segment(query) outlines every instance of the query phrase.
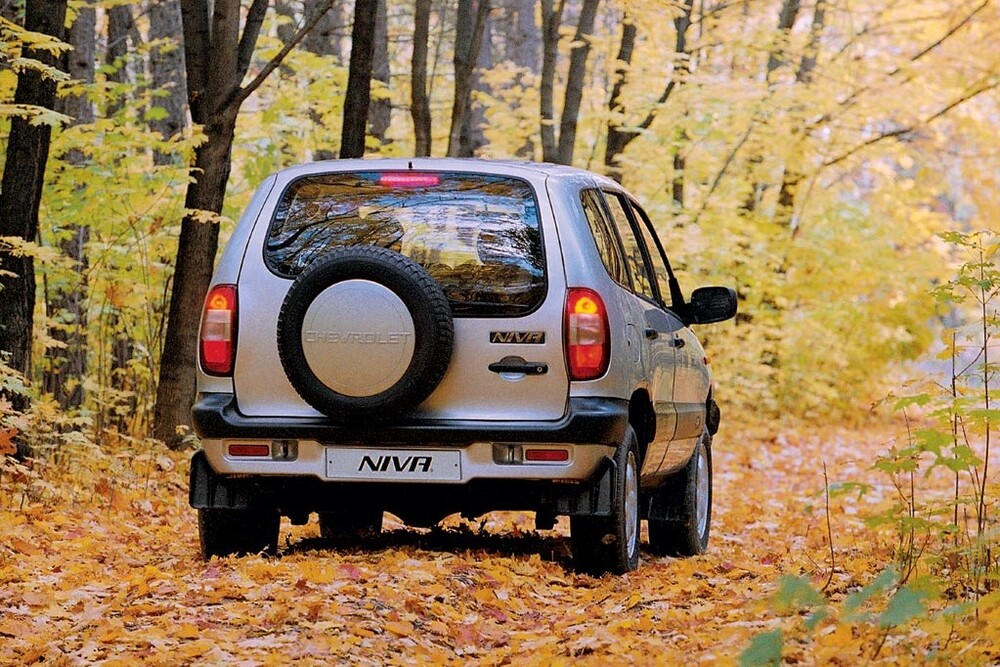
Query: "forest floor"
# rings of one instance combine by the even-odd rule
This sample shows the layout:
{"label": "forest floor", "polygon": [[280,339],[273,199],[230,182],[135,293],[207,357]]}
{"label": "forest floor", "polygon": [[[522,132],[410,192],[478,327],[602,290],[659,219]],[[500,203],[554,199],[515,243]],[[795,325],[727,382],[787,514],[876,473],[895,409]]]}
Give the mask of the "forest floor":
{"label": "forest floor", "polygon": [[[531,514],[496,513],[471,523],[454,518],[432,531],[408,529],[388,515],[382,536],[343,549],[321,539],[316,521],[298,528],[283,521],[279,556],[200,560],[195,512],[186,505],[189,454],[138,444],[110,453],[90,445],[21,466],[8,458],[0,470],[0,663],[5,664],[404,664],[448,663],[455,664],[732,664],[759,636],[783,630],[782,658],[787,664],[940,663],[995,664],[1000,658],[997,637],[985,631],[996,614],[942,629],[940,620],[898,625],[816,618],[774,600],[784,574],[803,578],[833,606],[872,581],[893,559],[893,533],[877,533],[862,520],[897,494],[889,479],[872,470],[873,460],[893,444],[895,426],[860,429],[745,429],[732,423],[717,436],[714,447],[715,505],[709,554],[687,560],[644,555],[637,573],[597,578],[575,573],[570,566],[567,522],[562,518],[554,531],[535,532]],[[874,485],[866,495],[837,494],[826,507],[824,469],[830,485],[862,480]]]}

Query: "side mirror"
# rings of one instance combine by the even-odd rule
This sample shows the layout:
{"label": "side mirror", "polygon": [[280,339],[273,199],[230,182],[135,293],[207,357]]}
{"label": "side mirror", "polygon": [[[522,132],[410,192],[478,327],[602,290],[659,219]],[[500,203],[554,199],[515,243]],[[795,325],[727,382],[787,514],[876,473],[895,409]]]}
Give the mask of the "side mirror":
{"label": "side mirror", "polygon": [[705,324],[725,321],[734,317],[737,312],[737,297],[735,289],[727,287],[712,286],[697,288],[692,292],[687,309],[688,318],[691,324]]}

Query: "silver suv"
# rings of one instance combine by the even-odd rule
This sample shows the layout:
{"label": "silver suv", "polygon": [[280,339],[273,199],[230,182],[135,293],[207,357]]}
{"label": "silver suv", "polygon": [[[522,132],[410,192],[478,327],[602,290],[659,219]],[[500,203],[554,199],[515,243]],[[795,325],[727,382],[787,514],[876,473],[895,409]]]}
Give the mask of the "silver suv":
{"label": "silver suv", "polygon": [[649,552],[690,556],[704,552],[708,543],[712,494],[710,441],[720,422],[705,352],[688,326],[726,320],[736,313],[736,294],[727,287],[703,287],[685,298],[647,215],[631,196],[613,181],[583,170],[544,164],[445,159],[327,161],[294,167],[271,176],[261,185],[230,240],[211,284],[202,319],[198,395],[192,418],[203,447],[191,462],[190,504],[198,510],[203,557],[276,550],[281,514],[301,525],[316,511],[324,537],[354,537],[379,531],[385,510],[414,526],[431,526],[453,512],[472,518],[494,510],[533,510],[537,529],[552,529],[558,516],[569,516],[573,565],[586,572],[626,572],[638,567],[641,519],[649,520]]}

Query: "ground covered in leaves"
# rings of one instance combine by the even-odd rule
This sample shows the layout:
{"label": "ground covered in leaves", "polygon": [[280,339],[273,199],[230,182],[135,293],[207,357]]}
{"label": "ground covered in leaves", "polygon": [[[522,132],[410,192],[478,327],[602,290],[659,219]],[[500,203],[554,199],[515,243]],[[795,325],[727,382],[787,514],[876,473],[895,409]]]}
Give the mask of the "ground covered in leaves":
{"label": "ground covered in leaves", "polygon": [[[774,602],[783,575],[804,576],[833,605],[870,582],[893,559],[891,538],[867,528],[861,519],[896,491],[870,469],[874,458],[891,444],[892,428],[831,432],[741,429],[732,424],[716,438],[713,532],[709,555],[688,559],[657,558],[645,553],[639,571],[623,576],[589,577],[571,570],[565,519],[552,531],[534,532],[531,514],[494,513],[472,523],[453,518],[436,531],[409,530],[387,514],[385,534],[362,544],[340,545],[321,540],[316,522],[300,528],[283,523],[280,556],[200,561],[195,514],[187,505],[187,455],[136,444],[111,454],[90,446],[20,465],[7,458],[0,469],[0,664],[324,664],[335,663],[374,664],[735,663],[757,637],[783,630],[782,659],[790,664],[940,663],[988,664],[1000,660],[996,639],[986,630],[1000,618],[995,612],[952,624],[926,618],[891,628],[872,622],[816,619],[803,631],[805,612]],[[866,480],[875,485],[867,495],[837,495],[826,509],[823,463],[830,484]]]}

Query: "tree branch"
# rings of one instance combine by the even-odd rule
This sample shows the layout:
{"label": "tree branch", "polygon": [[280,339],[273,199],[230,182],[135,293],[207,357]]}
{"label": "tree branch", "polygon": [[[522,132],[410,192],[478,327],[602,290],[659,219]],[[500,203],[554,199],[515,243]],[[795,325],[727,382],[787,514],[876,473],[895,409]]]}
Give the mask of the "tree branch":
{"label": "tree branch", "polygon": [[694,217],[692,224],[697,225],[701,215],[704,213],[712,196],[740,150],[746,144],[754,129],[758,121],[757,114],[755,113],[744,134],[728,155],[722,167],[713,180],[711,185],[702,202],[700,209]]}
{"label": "tree branch", "polygon": [[927,125],[950,112],[954,109],[983,93],[1000,87],[1000,79],[996,79],[968,92],[925,119],[906,127],[879,134],[853,147],[836,157],[823,162],[821,168],[827,168],[844,161],[868,147],[888,139],[914,132],[919,128]]}
{"label": "tree branch", "polygon": [[315,26],[323,16],[332,6],[335,0],[326,0],[319,7],[315,15],[308,20],[299,31],[295,33],[278,54],[273,57],[249,84],[236,89],[226,102],[226,107],[238,107],[254,92],[260,87],[271,73],[279,66],[291,51]]}
{"label": "tree branch", "polygon": [[248,12],[243,32],[241,36],[238,48],[237,70],[238,74],[238,80],[242,80],[248,69],[261,27],[269,4],[269,0],[254,0]]}
{"label": "tree branch", "polygon": [[[988,6],[991,0],[984,0],[961,20],[948,30],[938,39],[909,58],[909,63],[916,63],[956,34],[962,27],[966,25],[979,13]],[[862,96],[872,90],[873,85],[865,85],[852,92],[838,107],[838,111],[846,111],[851,109]],[[833,119],[833,112],[824,115],[806,127],[806,132],[810,133],[817,128]],[[891,79],[903,71],[902,66],[897,66],[886,75],[886,79]],[[869,31],[870,26],[865,26],[858,36]],[[911,79],[907,78],[902,83],[906,83]]]}

